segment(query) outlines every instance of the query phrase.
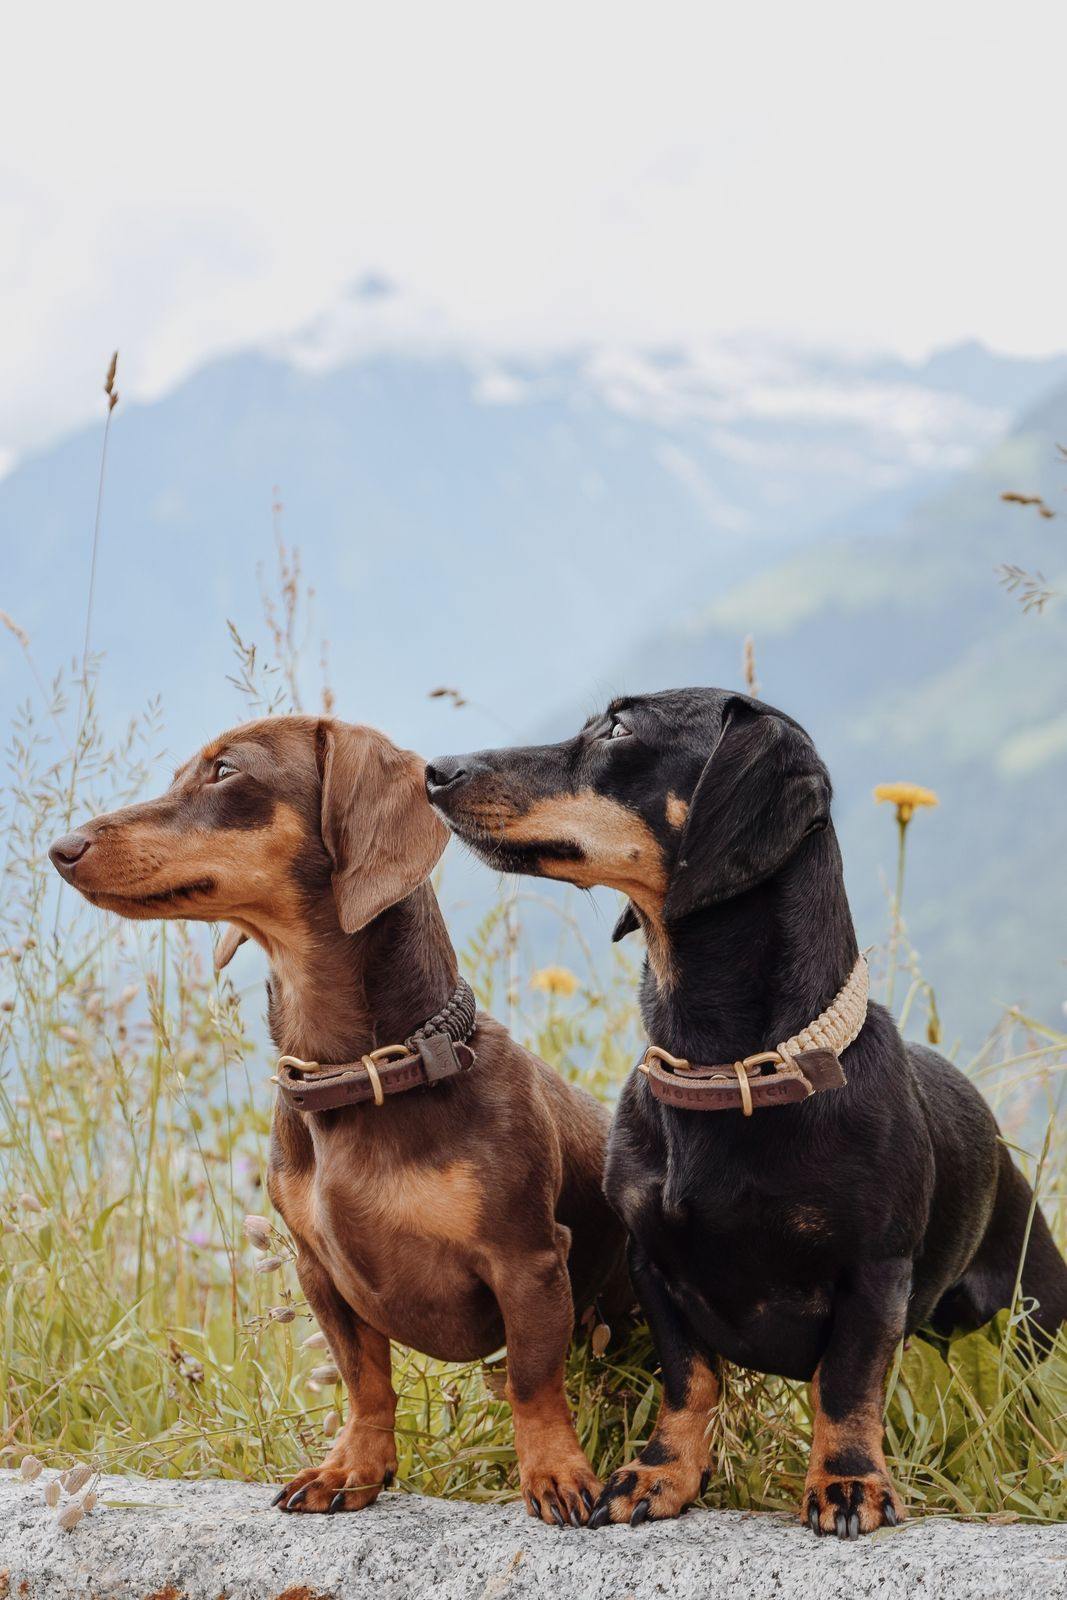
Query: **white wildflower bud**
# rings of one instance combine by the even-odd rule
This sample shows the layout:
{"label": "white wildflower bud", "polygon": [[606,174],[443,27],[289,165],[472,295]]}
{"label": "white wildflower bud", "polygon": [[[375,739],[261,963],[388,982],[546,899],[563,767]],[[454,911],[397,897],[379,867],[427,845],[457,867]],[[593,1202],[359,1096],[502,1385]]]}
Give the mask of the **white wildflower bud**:
{"label": "white wildflower bud", "polygon": [[285,1305],[280,1305],[270,1309],[269,1315],[271,1320],[280,1323],[290,1323],[294,1321],[297,1313],[293,1307]]}
{"label": "white wildflower bud", "polygon": [[31,1193],[27,1192],[19,1195],[19,1203],[23,1210],[35,1214],[41,1214],[44,1208],[36,1196]]}
{"label": "white wildflower bud", "polygon": [[328,1347],[328,1343],[325,1335],[319,1330],[311,1334],[302,1341],[301,1348],[306,1349],[324,1349]]}
{"label": "white wildflower bud", "polygon": [[137,985],[132,984],[125,987],[122,991],[119,997],[119,1004],[124,1007],[129,1005],[138,995],[139,989]]}
{"label": "white wildflower bud", "polygon": [[322,1385],[331,1385],[340,1381],[340,1374],[336,1366],[330,1363],[312,1369],[310,1376],[313,1381]]}
{"label": "white wildflower bud", "polygon": [[58,1505],[61,1493],[61,1486],[58,1479],[53,1479],[44,1487],[44,1499],[47,1506],[54,1509]]}
{"label": "white wildflower bud", "polygon": [[599,1322],[593,1329],[590,1342],[593,1354],[597,1357],[603,1356],[610,1342],[611,1332],[610,1326],[603,1322]]}
{"label": "white wildflower bud", "polygon": [[85,1512],[90,1513],[94,1510],[98,1502],[98,1496],[95,1490],[89,1490],[83,1497],[81,1503]]}
{"label": "white wildflower bud", "polygon": [[77,1463],[66,1473],[64,1486],[68,1494],[75,1495],[88,1482],[92,1475],[92,1469],[84,1463]]}
{"label": "white wildflower bud", "polygon": [[263,1257],[255,1263],[254,1271],[258,1274],[268,1274],[279,1270],[284,1264],[283,1258],[276,1255]]}
{"label": "white wildflower bud", "polygon": [[243,1229],[246,1237],[256,1249],[265,1252],[270,1248],[272,1229],[269,1220],[263,1216],[249,1215],[244,1218]]}
{"label": "white wildflower bud", "polygon": [[38,1477],[43,1469],[41,1461],[35,1456],[28,1453],[22,1460],[20,1467],[20,1473],[23,1480],[27,1482],[32,1482]]}
{"label": "white wildflower bud", "polygon": [[81,1504],[75,1501],[70,1501],[59,1513],[56,1520],[60,1528],[68,1532],[72,1531],[83,1518],[85,1514]]}
{"label": "white wildflower bud", "polygon": [[323,1421],[323,1433],[326,1438],[331,1438],[337,1433],[340,1426],[340,1414],[335,1410],[330,1410],[326,1415]]}
{"label": "white wildflower bud", "polygon": [[64,1025],[60,1027],[56,1030],[59,1038],[71,1045],[77,1045],[79,1042],[79,1036],[76,1030],[72,1027]]}

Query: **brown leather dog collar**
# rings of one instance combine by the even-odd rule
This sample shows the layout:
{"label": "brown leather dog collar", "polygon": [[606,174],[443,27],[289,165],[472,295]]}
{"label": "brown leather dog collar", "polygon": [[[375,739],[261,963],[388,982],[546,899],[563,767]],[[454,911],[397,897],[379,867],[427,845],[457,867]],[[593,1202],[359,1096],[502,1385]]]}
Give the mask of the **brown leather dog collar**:
{"label": "brown leather dog collar", "polygon": [[282,1098],[297,1110],[318,1112],[369,1102],[381,1107],[386,1096],[399,1094],[418,1087],[431,1086],[471,1070],[477,1057],[467,1041],[476,1027],[476,1001],[470,986],[460,977],[453,996],[445,1007],[401,1044],[382,1047],[366,1054],[357,1062],[325,1065],[288,1055],[279,1058],[275,1080]]}
{"label": "brown leather dog collar", "polygon": [[776,1047],[725,1065],[696,1065],[651,1045],[638,1069],[645,1074],[652,1094],[663,1103],[680,1109],[700,1111],[741,1110],[746,1117],[763,1106],[799,1102],[820,1091],[842,1086],[847,1082],[838,1057],[857,1038],[867,1016],[868,974],[866,959],[861,954],[848,978],[832,1003],[813,1023]]}

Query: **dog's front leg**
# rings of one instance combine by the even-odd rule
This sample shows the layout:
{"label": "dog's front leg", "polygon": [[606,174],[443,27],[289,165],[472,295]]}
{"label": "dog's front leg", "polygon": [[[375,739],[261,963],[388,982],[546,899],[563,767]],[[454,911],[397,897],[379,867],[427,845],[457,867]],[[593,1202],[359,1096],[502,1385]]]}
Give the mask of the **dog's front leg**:
{"label": "dog's front leg", "polygon": [[574,1327],[574,1310],[566,1264],[570,1240],[569,1229],[557,1225],[555,1246],[494,1262],[490,1282],[504,1318],[507,1347],[507,1397],[512,1409],[521,1487],[528,1513],[548,1523],[582,1525],[587,1521],[601,1488],[577,1439],[564,1387],[564,1364]]}
{"label": "dog's front leg", "polygon": [[322,1465],[303,1470],[280,1491],[275,1501],[285,1511],[322,1512],[353,1511],[371,1504],[392,1481],[397,1467],[394,1426],[397,1400],[391,1383],[391,1358],[389,1340],[360,1320],[338,1293],[326,1271],[302,1242],[296,1264],[301,1286],[321,1328],[348,1392],[349,1413]]}
{"label": "dog's front leg", "polygon": [[667,1293],[661,1274],[632,1235],[627,1248],[631,1279],[650,1328],[662,1370],[663,1398],[653,1434],[635,1460],[617,1470],[608,1481],[590,1524],[599,1527],[610,1521],[638,1524],[650,1518],[658,1520],[678,1516],[704,1489],[708,1467],[707,1430],[711,1411],[719,1397],[719,1380],[710,1363],[694,1347],[689,1333]]}
{"label": "dog's front leg", "polygon": [[888,1474],[882,1447],[885,1380],[895,1346],[903,1335],[911,1277],[911,1261],[893,1260],[860,1266],[851,1275],[850,1285],[835,1295],[831,1336],[812,1383],[814,1411],[813,1441],[800,1514],[815,1533],[853,1539],[884,1524],[896,1525],[907,1513]]}

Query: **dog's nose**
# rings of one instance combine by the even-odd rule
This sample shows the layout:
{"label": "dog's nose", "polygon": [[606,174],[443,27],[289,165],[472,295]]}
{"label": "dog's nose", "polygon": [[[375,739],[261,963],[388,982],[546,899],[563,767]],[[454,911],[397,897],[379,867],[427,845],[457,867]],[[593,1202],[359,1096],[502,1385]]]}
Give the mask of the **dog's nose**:
{"label": "dog's nose", "polygon": [[437,758],[426,766],[426,786],[429,797],[434,800],[447,791],[453,791],[462,785],[469,775],[466,757],[445,756]]}
{"label": "dog's nose", "polygon": [[87,834],[80,832],[74,832],[57,840],[49,850],[49,857],[55,867],[64,878],[68,878],[73,868],[84,856],[92,845],[92,838]]}

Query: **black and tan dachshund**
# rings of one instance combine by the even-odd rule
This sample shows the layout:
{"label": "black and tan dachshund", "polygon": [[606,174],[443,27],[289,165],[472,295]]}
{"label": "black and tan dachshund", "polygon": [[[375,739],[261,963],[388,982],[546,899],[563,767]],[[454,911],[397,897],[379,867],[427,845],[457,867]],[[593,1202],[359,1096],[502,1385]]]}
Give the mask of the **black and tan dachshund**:
{"label": "black and tan dachshund", "polygon": [[[718,1393],[717,1360],[813,1383],[814,1433],[800,1516],[814,1531],[851,1539],[905,1515],[883,1458],[882,1417],[887,1370],[900,1338],[925,1325],[942,1334],[978,1327],[1011,1302],[1025,1244],[1021,1287],[1038,1341],[1067,1318],[1067,1267],[981,1096],[964,1075],[931,1049],[903,1042],[890,1013],[872,1003],[857,1039],[840,1056],[845,1085],[786,1104],[708,1113],[662,1102],[645,1072],[634,1071],[624,1087],[609,1144],[605,1190],[628,1227],[631,1271],[663,1365],[664,1398],[654,1433],[635,1461],[614,1473],[592,1518],[593,1525],[676,1516],[699,1495],[707,1462],[706,1425]],[[615,937],[641,925],[649,949],[640,997],[649,1040],[684,1063],[737,1063],[792,1036],[826,1011],[856,967],[858,952],[830,810],[830,778],[809,737],[791,718],[745,696],[712,689],[690,689],[617,700],[563,744],[438,759],[426,769],[430,799],[458,835],[497,868],[622,889],[629,899]]]}

